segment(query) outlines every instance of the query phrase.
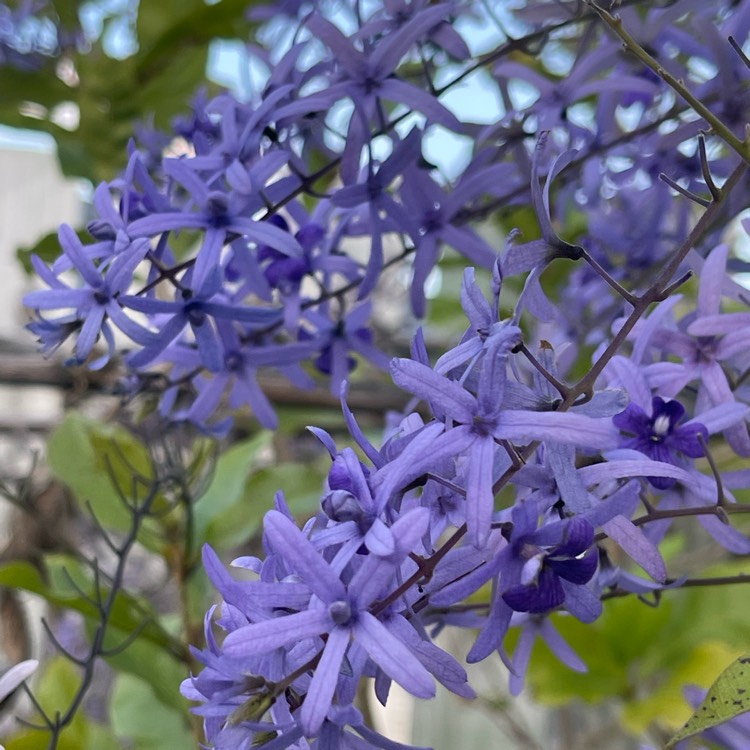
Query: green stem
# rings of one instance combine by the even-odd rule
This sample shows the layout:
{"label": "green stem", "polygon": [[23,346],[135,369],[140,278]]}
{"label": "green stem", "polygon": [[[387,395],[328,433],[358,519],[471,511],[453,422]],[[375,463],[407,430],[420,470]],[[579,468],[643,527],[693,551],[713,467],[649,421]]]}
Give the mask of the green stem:
{"label": "green stem", "polygon": [[714,132],[718,136],[746,162],[750,163],[750,143],[737,137],[725,123],[715,115],[696,97],[689,90],[682,81],[676,78],[671,74],[653,57],[646,51],[624,27],[620,16],[614,15],[602,8],[593,0],[583,0],[621,40],[626,48],[666,83],[691,106],[693,110],[709,123]]}

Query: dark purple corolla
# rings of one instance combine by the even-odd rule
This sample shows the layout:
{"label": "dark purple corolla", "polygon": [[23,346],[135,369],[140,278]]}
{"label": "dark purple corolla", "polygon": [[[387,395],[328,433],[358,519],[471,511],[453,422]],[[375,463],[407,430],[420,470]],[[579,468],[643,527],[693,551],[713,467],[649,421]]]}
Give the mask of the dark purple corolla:
{"label": "dark purple corolla", "polygon": [[[704,455],[702,441],[708,440],[708,430],[702,423],[692,421],[685,425],[679,425],[685,415],[685,409],[678,400],[665,400],[657,396],[652,399],[652,412],[650,416],[638,405],[631,402],[625,410],[613,418],[614,424],[623,431],[634,436],[626,441],[622,446],[640,451],[654,460],[675,465],[681,465],[677,454],[683,454],[692,458],[698,458]],[[667,477],[649,477],[649,482],[658,489],[668,489],[677,481]]]}
{"label": "dark purple corolla", "polygon": [[508,588],[502,595],[504,602],[517,612],[542,613],[549,612],[562,604],[567,596],[561,579],[579,586],[589,582],[596,572],[598,561],[598,550],[592,546],[594,541],[594,528],[585,518],[573,517],[566,525],[563,540],[555,546],[546,547],[536,541],[537,532],[522,536],[513,543],[513,554],[526,559],[521,572],[521,583]]}

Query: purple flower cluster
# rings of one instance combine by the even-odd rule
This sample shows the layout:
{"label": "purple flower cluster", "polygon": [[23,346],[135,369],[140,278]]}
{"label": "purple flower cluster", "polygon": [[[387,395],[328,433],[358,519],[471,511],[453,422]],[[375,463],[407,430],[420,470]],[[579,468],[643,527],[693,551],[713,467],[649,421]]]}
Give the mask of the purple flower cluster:
{"label": "purple flower cluster", "polygon": [[[50,266],[33,260],[45,288],[26,295],[38,318],[30,325],[48,354],[74,335],[73,362],[101,368],[119,351],[134,374],[134,392],[153,371],[167,373],[161,413],[219,432],[228,427],[223,407],[249,406],[262,425],[274,428],[277,415],[256,381],[259,369],[272,367],[300,388],[312,384],[311,370],[329,377],[332,393],[341,394],[359,358],[387,369],[415,408],[397,417],[379,449],[367,440],[342,397],[346,425],[364,457],[313,427],[332,460],[318,513],[299,529],[280,492],[264,523],[264,559],[239,557],[234,566],[254,574],[234,578],[211,548],[204,549],[204,565],[223,602],[206,616],[206,649],[194,651],[204,669],[183,683],[183,694],[198,703],[211,748],[402,748],[369,728],[354,704],[361,680],[371,679],[383,704],[393,680],[420,699],[433,696],[436,680],[464,698],[472,695],[463,667],[433,640],[446,625],[479,629],[467,660],[478,661],[497,651],[510,670],[512,692],[519,693],[537,635],[573,670],[586,667],[555,629],[550,614],[560,611],[587,623],[598,619],[605,595],[656,591],[676,585],[658,548],[676,509],[693,508],[706,531],[730,552],[749,554],[750,541],[727,521],[732,489],[748,488],[748,472],[718,473],[710,444],[724,438],[732,455],[749,457],[750,316],[746,295],[726,271],[744,269],[722,233],[743,207],[742,159],[660,78],[644,67],[575,3],[530,2],[514,16],[529,31],[524,40],[503,38],[490,55],[476,56],[460,30],[487,11],[485,3],[388,0],[365,11],[364,4],[284,3],[281,10],[297,30],[287,47],[257,54],[271,69],[261,96],[247,104],[228,94],[196,99],[192,116],[175,124],[177,156],[163,156],[157,136],[132,149],[125,174],[96,190],[88,243],[67,226],[59,230],[63,254]],[[746,39],[750,28],[750,3],[678,0],[667,7],[622,8],[623,23],[674,78],[684,81],[736,132],[750,107],[744,59],[722,39]],[[469,259],[460,294],[468,328],[458,344],[433,360],[420,330],[409,356],[391,360],[375,345],[369,324],[373,294],[386,266],[402,258],[411,272],[410,304],[416,318],[428,313],[426,282],[448,247]],[[482,67],[506,114],[487,126],[463,121],[448,108],[446,94]],[[428,159],[428,135],[440,130],[473,138],[473,150],[460,174],[450,181]],[[487,240],[480,222],[497,211],[532,206],[541,236],[525,239],[508,225],[504,249]],[[700,271],[696,303],[673,292],[689,266]],[[517,61],[537,43],[544,47],[533,70]],[[504,639],[511,625],[522,628],[516,651],[508,655]],[[607,554],[616,544],[630,561],[616,566]],[[447,84],[432,75],[440,67],[452,72]],[[482,269],[491,277],[489,296],[481,288]],[[706,211],[694,228],[695,203]]]}
{"label": "purple flower cluster", "polygon": [[[409,260],[411,308],[418,318],[426,313],[425,282],[446,249],[452,248],[478,267],[491,268],[499,252],[471,225],[497,208],[527,200],[529,187],[543,237],[514,245],[503,261],[505,276],[531,271],[522,305],[538,319],[558,322],[555,344],[603,341],[601,306],[613,305],[604,280],[585,263],[574,273],[556,309],[539,286],[538,275],[556,258],[589,259],[622,285],[641,286],[689,222],[689,203],[657,176],[663,171],[690,194],[707,190],[695,144],[704,122],[683,117],[665,84],[621,53],[616,42],[602,30],[597,45],[568,43],[568,71],[531,69],[504,58],[515,48],[501,34],[491,81],[508,112],[498,124],[481,128],[459,119],[446,105],[444,95],[480,64],[458,29],[482,12],[480,4],[459,0],[437,4],[388,2],[364,16],[354,4],[328,16],[324,5],[284,7],[287,14],[302,12],[292,46],[257,55],[271,71],[258,98],[244,103],[228,93],[195,100],[192,116],[176,121],[172,135],[142,133],[143,148],[132,145],[129,165],[120,177],[97,188],[94,201],[97,217],[87,227],[92,243],[64,227],[59,234],[63,255],[48,269],[38,259],[34,266],[47,287],[25,298],[37,317],[30,326],[46,354],[75,338],[71,362],[99,368],[118,352],[134,374],[127,380],[136,389],[156,371],[167,374],[162,413],[218,430],[214,412],[227,398],[232,407],[249,406],[264,426],[275,427],[276,417],[255,382],[258,368],[275,368],[299,388],[312,385],[304,361],[329,378],[334,395],[361,357],[383,368],[387,362],[367,331],[371,296],[385,263],[400,255]],[[750,18],[745,2],[729,14],[717,5],[680,1],[667,9],[648,9],[643,19],[629,9],[625,15],[673,74],[693,80],[687,64],[697,58],[723,71],[700,82],[701,95],[721,108],[729,95],[736,110],[749,94],[739,75],[724,72],[742,65],[717,40],[729,34],[744,39]],[[425,157],[425,136],[437,127],[474,139],[473,155],[451,183]],[[556,232],[554,215],[572,209],[585,216],[585,234],[565,240]],[[714,148],[707,163],[717,181],[726,177],[737,160]],[[519,83],[539,95],[531,105],[513,110]],[[441,65],[456,74],[439,88],[430,71]],[[684,23],[705,29],[697,39],[678,32]],[[533,37],[535,15],[518,12]],[[364,259],[357,253],[363,237],[370,249]],[[406,72],[420,59],[422,73]]]}
{"label": "purple flower cluster", "polygon": [[[558,635],[547,615],[562,609],[584,622],[593,622],[602,612],[602,594],[614,590],[642,593],[668,585],[667,570],[654,536],[631,522],[643,492],[650,487],[653,504],[679,493],[689,503],[708,506],[715,502],[716,482],[696,469],[691,459],[702,456],[709,433],[734,429],[750,410],[737,402],[711,407],[697,419],[683,422],[685,407],[678,401],[655,396],[632,358],[613,357],[591,398],[563,409],[551,388],[557,377],[553,350],[545,343],[533,370],[520,351],[523,335],[513,320],[497,320],[501,283],[497,272],[494,301],[484,298],[470,268],[465,274],[462,298],[470,326],[461,342],[431,366],[418,336],[410,359],[395,359],[390,367],[395,382],[427,404],[432,417],[427,422],[415,412],[403,415],[379,450],[367,441],[344,402],[346,422],[368,461],[364,463],[350,447],[339,450],[325,430],[312,429],[329,452],[332,463],[318,513],[299,530],[279,493],[264,522],[265,559],[239,558],[233,565],[255,572],[256,580],[231,577],[210,547],[204,550],[204,565],[223,602],[216,625],[226,633],[221,643],[214,637],[214,610],[206,618],[207,649],[195,652],[205,669],[182,685],[184,694],[203,705],[195,710],[205,717],[207,739],[216,748],[263,746],[269,748],[330,746],[396,747],[366,727],[353,705],[361,679],[374,679],[376,693],[384,704],[392,680],[420,699],[433,696],[435,679],[461,696],[472,695],[463,668],[432,639],[446,625],[480,628],[467,660],[479,661],[497,650],[512,670],[511,689],[520,692],[534,639],[539,634],[568,666],[585,671],[585,664]],[[650,576],[646,579],[610,563],[601,566],[597,532],[611,539]],[[716,538],[730,549],[750,551],[750,541],[730,527]],[[512,624],[524,629],[513,658],[504,652],[504,637]],[[465,606],[489,582],[492,592],[487,605]]]}

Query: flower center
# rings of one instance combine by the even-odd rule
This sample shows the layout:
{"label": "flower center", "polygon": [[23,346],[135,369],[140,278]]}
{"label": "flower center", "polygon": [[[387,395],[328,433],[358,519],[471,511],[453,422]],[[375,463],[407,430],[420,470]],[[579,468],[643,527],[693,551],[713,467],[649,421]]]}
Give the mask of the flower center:
{"label": "flower center", "polygon": [[351,620],[352,614],[350,603],[342,600],[333,602],[329,606],[329,613],[333,622],[337,625],[345,625]]}
{"label": "flower center", "polygon": [[652,431],[653,431],[652,440],[661,441],[670,431],[670,420],[669,415],[663,414],[658,416],[653,420]]}

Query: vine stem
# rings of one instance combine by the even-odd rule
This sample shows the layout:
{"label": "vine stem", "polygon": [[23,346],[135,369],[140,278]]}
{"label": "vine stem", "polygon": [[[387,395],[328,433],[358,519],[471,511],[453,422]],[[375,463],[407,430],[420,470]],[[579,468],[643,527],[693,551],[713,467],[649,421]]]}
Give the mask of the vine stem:
{"label": "vine stem", "polygon": [[718,197],[701,216],[684,242],[678,247],[667,261],[654,282],[645,293],[636,299],[632,311],[605,350],[586,375],[571,390],[563,403],[564,408],[569,408],[578,396],[592,389],[594,384],[606,365],[622,345],[638,321],[643,315],[650,305],[665,298],[665,293],[670,287],[673,277],[692,247],[697,244],[720,210],[725,198],[739,182],[748,167],[743,161],[734,170],[722,188]]}
{"label": "vine stem", "polygon": [[706,107],[685,85],[682,81],[676,78],[642,47],[638,42],[624,27],[621,16],[610,13],[600,6],[593,0],[584,0],[587,6],[591,8],[610,29],[622,40],[624,47],[634,55],[666,83],[691,106],[693,110],[709,123],[716,134],[746,162],[750,164],[750,141],[738,138],[726,124]]}
{"label": "vine stem", "polygon": [[[126,564],[129,554],[135,543],[143,521],[148,516],[159,491],[159,484],[155,481],[148,489],[146,496],[139,505],[134,497],[134,503],[128,506],[131,512],[132,520],[131,528],[120,546],[116,548],[117,564],[106,599],[101,602],[101,592],[99,578],[95,574],[94,583],[95,589],[94,596],[100,620],[93,637],[87,657],[81,661],[83,668],[83,675],[80,684],[67,709],[64,713],[57,711],[53,720],[36,704],[50,733],[50,739],[47,750],[55,750],[58,746],[62,730],[72,722],[93,680],[94,668],[99,657],[120,650],[107,648],[105,644],[107,631],[117,597],[123,585]],[[134,484],[134,496],[136,491],[137,480]]]}

